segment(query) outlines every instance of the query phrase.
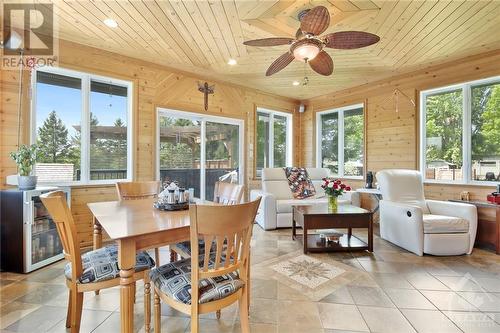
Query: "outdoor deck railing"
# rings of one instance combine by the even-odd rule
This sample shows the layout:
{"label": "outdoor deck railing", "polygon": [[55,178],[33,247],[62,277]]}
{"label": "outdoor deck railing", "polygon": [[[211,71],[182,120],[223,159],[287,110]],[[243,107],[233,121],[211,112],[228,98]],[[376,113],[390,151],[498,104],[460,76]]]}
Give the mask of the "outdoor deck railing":
{"label": "outdoor deck railing", "polygon": [[[180,186],[187,188],[194,188],[195,194],[196,197],[200,197],[200,169],[160,169],[160,178],[162,182],[166,182],[177,181]],[[213,200],[214,183],[222,176],[234,170],[233,168],[215,168],[213,169],[206,169],[206,200]],[[127,170],[111,169],[100,169],[98,170],[90,170],[90,176],[91,180],[100,180],[123,179],[127,179]],[[76,170],[78,179],[80,179],[80,170]]]}

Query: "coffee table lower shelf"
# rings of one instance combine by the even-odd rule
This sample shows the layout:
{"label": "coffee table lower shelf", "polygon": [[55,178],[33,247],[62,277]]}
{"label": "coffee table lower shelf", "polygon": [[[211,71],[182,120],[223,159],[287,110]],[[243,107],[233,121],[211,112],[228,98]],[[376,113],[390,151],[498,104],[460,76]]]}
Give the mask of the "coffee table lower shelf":
{"label": "coffee table lower shelf", "polygon": [[[368,250],[369,248],[367,243],[352,234],[349,240],[348,234],[344,234],[340,237],[338,242],[327,242],[321,239],[318,234],[307,234],[307,248],[308,252],[338,252],[361,251]],[[303,237],[299,237],[299,239],[301,238],[303,243]]]}

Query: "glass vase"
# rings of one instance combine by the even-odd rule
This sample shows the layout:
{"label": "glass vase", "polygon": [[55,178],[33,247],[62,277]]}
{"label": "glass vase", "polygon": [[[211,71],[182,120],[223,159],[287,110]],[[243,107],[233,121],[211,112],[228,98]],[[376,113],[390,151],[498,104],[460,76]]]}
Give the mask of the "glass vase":
{"label": "glass vase", "polygon": [[338,205],[338,201],[336,196],[328,196],[328,204],[329,210],[333,212],[337,211]]}

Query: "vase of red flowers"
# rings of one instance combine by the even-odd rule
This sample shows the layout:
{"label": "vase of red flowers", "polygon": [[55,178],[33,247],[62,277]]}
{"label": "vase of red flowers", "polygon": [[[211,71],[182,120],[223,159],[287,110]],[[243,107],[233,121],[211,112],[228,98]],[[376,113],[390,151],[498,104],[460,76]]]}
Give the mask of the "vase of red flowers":
{"label": "vase of red flowers", "polygon": [[325,193],[328,197],[329,210],[336,211],[338,207],[338,197],[342,195],[345,192],[351,190],[350,186],[348,186],[338,179],[332,178],[323,178],[322,188],[324,189]]}

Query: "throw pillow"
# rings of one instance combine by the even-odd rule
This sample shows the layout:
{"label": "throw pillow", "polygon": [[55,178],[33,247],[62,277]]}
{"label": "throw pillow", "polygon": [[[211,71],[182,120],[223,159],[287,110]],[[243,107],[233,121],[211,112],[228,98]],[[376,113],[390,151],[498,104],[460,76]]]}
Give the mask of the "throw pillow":
{"label": "throw pillow", "polygon": [[309,177],[306,168],[290,167],[285,167],[284,169],[286,176],[288,180],[289,186],[295,199],[302,199],[310,197],[315,195],[316,193],[314,186]]}

